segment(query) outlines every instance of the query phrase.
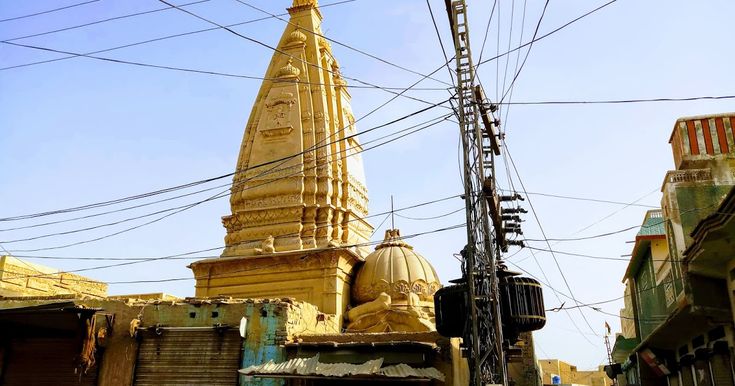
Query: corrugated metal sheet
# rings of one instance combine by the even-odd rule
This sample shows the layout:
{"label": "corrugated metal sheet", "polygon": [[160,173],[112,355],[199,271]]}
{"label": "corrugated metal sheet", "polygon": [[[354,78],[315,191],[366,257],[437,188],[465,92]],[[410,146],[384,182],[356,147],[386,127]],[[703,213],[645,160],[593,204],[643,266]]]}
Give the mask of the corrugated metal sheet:
{"label": "corrugated metal sheet", "polygon": [[199,330],[171,330],[165,329],[159,335],[151,331],[139,331],[142,335],[135,372],[135,386],[153,385],[224,385],[231,386],[237,384],[242,347],[241,337],[236,329],[219,332],[213,329]]}
{"label": "corrugated metal sheet", "polygon": [[713,380],[715,385],[730,385],[735,384],[732,371],[730,356],[728,352],[722,353],[715,353],[710,359]]}
{"label": "corrugated metal sheet", "polygon": [[425,368],[414,368],[406,364],[400,364],[392,366],[382,367],[383,359],[381,358],[360,364],[340,363],[322,363],[318,361],[319,355],[309,358],[295,358],[285,362],[276,363],[272,361],[259,365],[254,365],[238,371],[245,375],[291,375],[296,374],[305,376],[310,375],[329,377],[364,376],[399,378],[415,378],[436,379],[444,382],[445,375],[433,367]]}
{"label": "corrugated metal sheet", "polygon": [[79,339],[71,337],[62,338],[42,338],[10,339],[5,358],[6,363],[0,383],[8,386],[23,385],[54,386],[81,385],[92,386],[97,384],[97,370],[96,366],[88,370],[86,374],[82,375],[77,367],[77,362],[81,349],[81,343]]}

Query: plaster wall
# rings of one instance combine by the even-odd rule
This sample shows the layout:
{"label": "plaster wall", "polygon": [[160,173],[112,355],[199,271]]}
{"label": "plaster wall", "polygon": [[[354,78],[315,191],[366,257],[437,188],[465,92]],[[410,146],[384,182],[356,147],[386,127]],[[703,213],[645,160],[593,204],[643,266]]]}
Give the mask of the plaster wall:
{"label": "plaster wall", "polygon": [[[98,339],[99,367],[98,385],[103,386],[121,386],[132,385],[139,342],[130,335],[131,322],[136,321],[141,328],[159,325],[166,327],[210,327],[216,323],[237,327],[244,316],[248,320],[246,337],[243,341],[242,367],[265,362],[269,360],[280,361],[284,359],[283,343],[292,339],[297,334],[332,333],[339,332],[334,318],[320,312],[312,305],[287,299],[235,299],[211,300],[189,299],[182,301],[130,301],[99,299],[78,299],[58,297],[20,298],[0,301],[0,308],[26,307],[70,300],[86,307],[104,309],[97,313],[97,336],[103,328],[105,339]],[[283,383],[275,380],[259,380],[247,384],[262,385],[279,385]]]}

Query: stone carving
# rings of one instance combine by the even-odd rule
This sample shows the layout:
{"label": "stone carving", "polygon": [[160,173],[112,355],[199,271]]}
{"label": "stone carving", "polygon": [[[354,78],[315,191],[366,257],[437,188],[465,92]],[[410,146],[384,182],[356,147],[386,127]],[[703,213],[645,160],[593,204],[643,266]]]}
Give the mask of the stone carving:
{"label": "stone carving", "polygon": [[255,251],[256,254],[268,254],[273,253],[275,252],[274,243],[274,237],[270,234],[266,239],[261,242],[261,248],[256,248]]}
{"label": "stone carving", "polygon": [[285,80],[297,78],[300,74],[300,70],[292,64],[293,60],[294,59],[290,58],[289,59],[286,65],[280,68],[276,74],[276,78]]}
{"label": "stone carving", "polygon": [[268,122],[267,129],[271,129],[292,128],[290,121],[290,113],[293,106],[297,101],[292,93],[284,92],[278,96],[266,102],[267,120]]}
{"label": "stone carving", "polygon": [[433,321],[433,316],[424,310],[416,295],[410,294],[407,305],[399,306],[393,303],[393,299],[387,293],[380,293],[376,299],[370,302],[356,306],[348,311],[346,315],[348,321],[347,332],[366,332],[370,333],[389,332],[426,332],[436,330]]}
{"label": "stone carving", "polygon": [[261,131],[259,133],[267,139],[274,139],[285,136],[289,134],[294,130],[290,125],[289,127],[282,127],[270,129],[266,129]]}

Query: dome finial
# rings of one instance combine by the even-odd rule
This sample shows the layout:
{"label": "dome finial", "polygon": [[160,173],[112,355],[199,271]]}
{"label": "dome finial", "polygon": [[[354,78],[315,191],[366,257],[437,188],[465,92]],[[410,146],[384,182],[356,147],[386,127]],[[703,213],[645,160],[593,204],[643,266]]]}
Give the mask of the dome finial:
{"label": "dome finial", "polygon": [[277,73],[276,72],[276,77],[281,79],[288,78],[295,78],[299,76],[300,70],[296,67],[292,65],[293,59],[289,57],[287,64],[279,69]]}

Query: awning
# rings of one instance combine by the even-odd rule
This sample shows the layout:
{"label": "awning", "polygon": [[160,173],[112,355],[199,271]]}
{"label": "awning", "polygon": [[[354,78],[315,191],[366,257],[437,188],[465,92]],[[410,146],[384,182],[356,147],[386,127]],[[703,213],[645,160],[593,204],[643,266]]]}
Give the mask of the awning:
{"label": "awning", "polygon": [[444,381],[445,375],[434,367],[422,368],[415,368],[405,364],[400,364],[384,367],[382,358],[369,361],[361,364],[339,363],[325,363],[319,362],[319,355],[309,358],[296,358],[280,363],[269,362],[259,365],[255,365],[239,370],[241,374],[253,377],[313,379],[337,379],[347,381],[351,380],[392,381],[405,381],[428,382],[432,380]]}

